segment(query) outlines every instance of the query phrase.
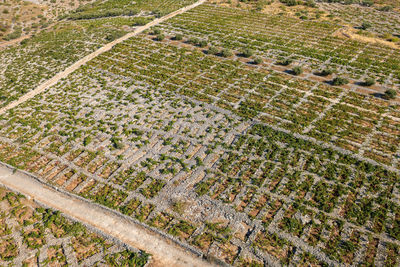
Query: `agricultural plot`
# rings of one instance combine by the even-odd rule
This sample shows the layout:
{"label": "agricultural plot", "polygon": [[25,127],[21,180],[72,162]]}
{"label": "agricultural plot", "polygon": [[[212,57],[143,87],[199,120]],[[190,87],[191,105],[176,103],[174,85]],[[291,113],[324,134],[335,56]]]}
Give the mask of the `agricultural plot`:
{"label": "agricultural plot", "polygon": [[[148,56],[147,51],[164,57],[163,61],[170,63],[155,66],[159,70],[178,65],[193,68],[186,61],[174,62],[170,56],[183,59],[190,51],[152,41],[143,36],[132,39],[97,58],[46,92],[34,98],[1,116],[0,126],[1,146],[0,160],[35,174],[45,181],[120,212],[193,247],[200,252],[238,266],[242,265],[270,263],[317,264],[363,263],[396,265],[399,241],[399,176],[381,167],[292,136],[205,103],[184,97],[160,86],[155,77],[140,74],[152,70],[152,65],[142,63],[145,68],[138,69],[140,60],[150,60],[154,64],[159,61]],[[164,74],[160,71],[160,75],[167,75],[179,80],[173,73]],[[136,58],[135,53],[143,55],[143,59]],[[200,69],[204,65],[194,61]]]}
{"label": "agricultural plot", "polygon": [[66,218],[59,212],[44,208],[27,199],[22,195],[10,191],[0,186],[0,265],[5,266],[64,266],[68,265],[75,266],[133,266],[144,266],[148,261],[149,255],[143,252],[130,250],[118,244],[91,231],[81,224],[70,220]]}
{"label": "agricultural plot", "polygon": [[34,34],[48,26],[57,19],[57,17],[67,13],[71,10],[76,8],[80,5],[88,2],[91,0],[71,0],[67,2],[60,0],[32,0],[28,1],[16,0],[2,0],[0,3],[0,41],[9,41],[28,34]]}
{"label": "agricultural plot", "polygon": [[68,15],[67,18],[72,19],[90,19],[102,17],[128,16],[132,16],[140,13],[143,15],[155,16],[158,17],[163,16],[185,6],[187,6],[195,2],[194,0],[171,0],[165,1],[147,0],[149,1],[141,0],[136,1],[124,0],[108,0],[106,1],[97,1],[90,4],[84,6],[78,9],[72,14]]}
{"label": "agricultural plot", "polygon": [[[190,2],[188,1],[170,1],[164,5],[156,4],[160,1],[144,1],[133,4],[138,13],[131,14],[131,16],[120,16],[109,18],[106,13],[94,20],[64,21],[58,23],[51,29],[23,42],[21,46],[0,51],[0,108],[15,100],[75,62],[99,48],[105,44],[112,41],[139,26],[147,23],[154,19],[158,14],[142,12],[152,8],[157,8],[154,12],[164,13],[169,11],[173,8],[179,8]],[[119,8],[124,8],[122,1],[118,1],[115,5]],[[108,1],[100,6],[114,1]],[[79,12],[73,15],[80,14]]]}
{"label": "agricultural plot", "polygon": [[267,61],[279,64],[287,61],[297,63],[305,68],[309,68],[308,72],[317,73],[325,69],[331,69],[358,82],[362,82],[367,77],[373,77],[386,86],[399,85],[399,55],[396,49],[381,45],[360,42],[337,38],[332,35],[342,27],[334,23],[325,21],[319,22],[315,21],[301,20],[284,16],[264,14],[210,5],[202,5],[202,6],[170,20],[163,24],[163,32],[173,35],[179,33],[186,37],[190,37],[205,40],[214,46],[240,52],[245,49],[252,49],[255,55]]}
{"label": "agricultural plot", "polygon": [[378,8],[374,7],[367,7],[356,5],[325,4],[319,4],[319,7],[323,10],[327,12],[332,16],[340,19],[344,22],[358,28],[359,29],[363,28],[363,22],[365,29],[369,32],[380,34],[381,36],[385,36],[385,34],[391,36],[398,36],[400,33],[400,13],[392,10],[384,11]]}
{"label": "agricultural plot", "polygon": [[399,144],[399,107],[391,105],[386,101],[373,97],[360,94],[351,89],[332,86],[320,81],[315,81],[272,70],[266,65],[255,65],[245,63],[253,59],[247,59],[244,63],[239,60],[227,59],[218,56],[208,55],[187,42],[170,40],[176,35],[169,36],[163,42],[155,41],[153,34],[130,40],[116,47],[110,52],[94,60],[92,64],[115,74],[129,77],[152,84],[158,88],[177,92],[204,102],[214,104],[222,108],[231,110],[244,117],[256,119],[290,131],[309,136],[374,160],[389,166],[398,167]]}

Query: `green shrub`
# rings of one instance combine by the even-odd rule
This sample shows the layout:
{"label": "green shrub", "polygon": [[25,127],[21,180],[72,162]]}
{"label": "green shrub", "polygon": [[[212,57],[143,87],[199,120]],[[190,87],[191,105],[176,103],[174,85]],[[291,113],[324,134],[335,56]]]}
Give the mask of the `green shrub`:
{"label": "green shrub", "polygon": [[228,49],[227,48],[223,49],[220,53],[221,56],[224,57],[230,57],[234,54]]}
{"label": "green shrub", "polygon": [[210,47],[207,52],[207,54],[213,55],[217,55],[219,51],[218,50],[216,47]]}
{"label": "green shrub", "polygon": [[380,11],[386,12],[391,11],[393,10],[393,6],[387,5],[385,6],[384,6],[378,9]]}
{"label": "green shrub", "polygon": [[248,58],[252,56],[253,56],[254,52],[250,49],[247,48],[245,49],[241,52],[241,56]]}
{"label": "green shrub", "polygon": [[256,57],[253,62],[253,63],[257,65],[262,63],[263,62],[262,58],[258,57]]}
{"label": "green shrub", "polygon": [[344,85],[349,83],[349,81],[345,78],[339,77],[337,77],[332,80],[332,85],[339,86]]}
{"label": "green shrub", "polygon": [[198,38],[194,37],[190,37],[187,41],[187,43],[194,45],[197,45],[200,41]]}
{"label": "green shrub", "polygon": [[297,1],[295,0],[281,0],[279,1],[287,6],[295,6],[297,5]]}
{"label": "green shrub", "polygon": [[207,46],[208,44],[209,43],[205,40],[201,40],[200,43],[199,41],[197,45],[200,47],[202,47],[202,48]]}
{"label": "green shrub", "polygon": [[367,30],[367,29],[372,27],[371,23],[369,22],[364,21],[361,26],[361,29],[366,30]]}
{"label": "green shrub", "polygon": [[375,3],[374,2],[373,0],[363,0],[361,3],[361,5],[370,7],[371,6]]}
{"label": "green shrub", "polygon": [[299,66],[295,66],[292,70],[292,74],[296,75],[300,75],[303,71],[301,67]]}
{"label": "green shrub", "polygon": [[293,61],[292,59],[287,59],[279,61],[276,63],[279,65],[286,66],[290,65]]}
{"label": "green shrub", "polygon": [[181,34],[176,34],[173,38],[173,40],[178,40],[179,41],[183,39],[183,35]]}
{"label": "green shrub", "polygon": [[333,72],[333,70],[331,69],[325,69],[321,71],[318,73],[318,75],[323,76],[327,76],[332,74]]}
{"label": "green shrub", "polygon": [[385,91],[384,98],[387,99],[392,99],[396,98],[397,94],[397,92],[393,89],[389,89]]}
{"label": "green shrub", "polygon": [[155,29],[154,29],[152,33],[153,35],[157,35],[161,34],[161,30],[157,28]]}
{"label": "green shrub", "polygon": [[155,38],[156,41],[161,41],[166,37],[164,35],[160,33],[161,34],[158,34]]}
{"label": "green shrub", "polygon": [[372,78],[368,77],[368,79],[367,77],[363,83],[364,86],[371,86],[375,84],[376,82],[374,78]]}

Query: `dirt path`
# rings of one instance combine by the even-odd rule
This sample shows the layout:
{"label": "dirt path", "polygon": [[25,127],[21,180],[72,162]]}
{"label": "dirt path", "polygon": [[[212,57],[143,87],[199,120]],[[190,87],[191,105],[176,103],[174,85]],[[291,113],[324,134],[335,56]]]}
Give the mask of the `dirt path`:
{"label": "dirt path", "polygon": [[75,219],[98,229],[108,235],[118,239],[131,246],[145,251],[152,254],[153,261],[152,266],[211,266],[211,264],[205,261],[171,241],[148,229],[111,211],[100,206],[71,195],[56,190],[38,181],[32,177],[19,172],[13,173],[12,169],[0,165],[0,183],[9,188],[25,195],[44,205],[60,211],[65,214]]}
{"label": "dirt path", "polygon": [[43,92],[50,87],[56,84],[61,79],[66,77],[73,72],[89,61],[101,54],[110,50],[114,46],[134,36],[139,34],[153,26],[157,25],[175,16],[185,12],[204,3],[207,0],[200,0],[195,3],[191,5],[184,7],[169,14],[160,18],[158,18],[147,24],[143,26],[136,28],[134,31],[127,34],[122,37],[111,42],[100,48],[94,52],[86,56],[73,64],[63,71],[58,73],[50,79],[40,85],[33,90],[24,95],[17,100],[0,109],[0,115],[22,103],[23,103],[39,94]]}

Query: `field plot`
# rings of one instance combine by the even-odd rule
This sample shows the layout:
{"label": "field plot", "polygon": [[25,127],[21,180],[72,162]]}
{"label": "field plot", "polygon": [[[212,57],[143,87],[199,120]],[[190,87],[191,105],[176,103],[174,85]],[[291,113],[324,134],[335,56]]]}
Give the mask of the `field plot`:
{"label": "field plot", "polygon": [[65,218],[61,213],[48,209],[43,208],[32,201],[27,199],[22,195],[10,191],[0,186],[0,265],[5,266],[64,266],[68,265],[75,266],[132,266],[131,264],[137,264],[135,266],[144,266],[148,261],[149,255],[143,252],[129,250],[89,230],[83,225]]}
{"label": "field plot", "polygon": [[128,0],[109,0],[105,1],[97,1],[90,4],[84,6],[78,9],[72,14],[68,15],[67,18],[72,19],[92,19],[102,17],[128,16],[132,16],[137,14],[142,13],[141,15],[146,15],[159,17],[165,15],[185,6],[187,6],[195,2],[194,0],[168,0],[168,1],[144,0],[132,1]]}
{"label": "field plot", "polygon": [[[0,108],[15,100],[75,62],[99,48],[106,43],[110,42],[128,32],[133,30],[137,26],[143,25],[154,19],[159,13],[135,13],[130,16],[120,16],[109,18],[107,14],[102,14],[94,20],[64,21],[59,23],[48,31],[42,32],[36,36],[24,42],[22,46],[11,48],[6,50],[0,51]],[[168,7],[156,3],[160,1],[147,1],[134,4],[135,10],[147,11],[157,7],[156,12],[167,12],[173,8],[183,7],[188,1],[169,1]],[[123,8],[124,4],[119,0],[115,7]],[[106,1],[105,3],[114,2],[112,1]],[[73,15],[82,14],[78,12]]]}
{"label": "field plot", "polygon": [[327,11],[333,16],[339,18],[344,22],[359,28],[361,29],[364,23],[368,23],[368,25],[364,25],[366,29],[370,32],[377,33],[382,35],[387,34],[392,35],[396,35],[400,34],[400,13],[393,11],[381,11],[375,7],[367,7],[356,5],[327,4],[326,4],[320,4],[320,8]]}
{"label": "field plot", "polygon": [[[396,264],[399,244],[399,176],[380,167],[274,130],[268,126],[251,122],[232,113],[197,101],[189,100],[153,84],[146,75],[138,75],[143,71],[151,71],[152,66],[145,63],[140,71],[126,68],[126,61],[132,68],[141,66],[133,54],[137,53],[147,58],[146,51],[168,58],[173,55],[179,58],[188,54],[188,50],[182,50],[143,38],[134,38],[97,58],[47,92],[36,97],[3,115],[0,122],[1,147],[0,160],[36,174],[44,180],[125,214],[194,247],[203,253],[220,259],[230,264],[246,266],[251,263],[333,264],[346,263]],[[182,61],[178,64],[171,60],[170,65],[192,67]],[[157,65],[159,71],[165,65]],[[156,57],[150,61],[156,63]]]}
{"label": "field plot", "polygon": [[24,35],[33,34],[47,27],[57,19],[57,17],[67,13],[71,10],[75,9],[82,4],[87,3],[92,0],[72,0],[68,1],[58,0],[32,0],[28,1],[22,0],[2,0],[0,3],[0,41],[8,41],[19,38]]}
{"label": "field plot", "polygon": [[162,42],[154,41],[154,34],[130,40],[93,61],[95,65],[115,74],[126,76],[155,85],[159,88],[177,92],[204,102],[215,104],[222,108],[231,110],[244,117],[252,118],[321,140],[370,158],[389,166],[398,166],[399,142],[399,107],[390,105],[387,101],[357,93],[349,89],[329,85],[324,82],[312,81],[285,73],[274,71],[266,66],[253,66],[239,61],[206,54],[183,41],[179,42],[167,38]]}
{"label": "field plot", "polygon": [[215,46],[229,49],[239,52],[245,48],[254,50],[254,54],[268,61],[279,63],[287,59],[291,59],[306,67],[311,68],[311,72],[319,72],[324,69],[334,69],[339,73],[358,80],[370,76],[374,77],[382,83],[387,83],[391,85],[399,84],[400,75],[399,68],[400,60],[398,51],[389,47],[337,38],[332,35],[342,27],[330,22],[305,21],[284,16],[263,14],[255,12],[251,12],[211,5],[202,5],[201,7],[190,11],[165,23],[164,31],[171,34],[178,33],[185,35],[183,36],[206,40]]}

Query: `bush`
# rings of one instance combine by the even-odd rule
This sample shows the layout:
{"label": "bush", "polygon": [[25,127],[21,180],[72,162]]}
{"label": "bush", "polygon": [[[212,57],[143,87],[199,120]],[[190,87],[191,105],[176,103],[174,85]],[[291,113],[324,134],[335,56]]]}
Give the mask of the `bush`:
{"label": "bush", "polygon": [[250,49],[244,49],[241,53],[242,56],[248,58],[252,56],[254,54],[252,50]]}
{"label": "bush", "polygon": [[220,52],[220,55],[223,57],[231,57],[233,55],[231,51],[228,49],[226,48],[224,49]]}
{"label": "bush", "polygon": [[307,0],[305,3],[305,5],[313,8],[317,7],[317,6],[314,0]]}
{"label": "bush", "polygon": [[153,35],[157,35],[161,34],[161,30],[156,28],[157,29],[154,29],[152,33]]}
{"label": "bush", "polygon": [[361,26],[361,29],[366,30],[371,27],[372,27],[371,23],[367,22],[363,22]]}
{"label": "bush", "polygon": [[161,41],[166,37],[162,34],[158,34],[155,39],[157,41]]}
{"label": "bush", "polygon": [[339,77],[337,77],[332,80],[332,85],[339,86],[344,85],[349,83],[349,81],[345,78]]}
{"label": "bush", "polygon": [[293,61],[292,59],[287,59],[279,61],[276,63],[279,65],[286,66],[290,65]]}
{"label": "bush", "polygon": [[200,47],[202,47],[202,48],[207,46],[208,44],[209,43],[205,40],[201,40],[200,43],[199,41],[197,45]]}
{"label": "bush", "polygon": [[292,74],[296,75],[300,75],[303,71],[301,67],[299,66],[295,66],[292,70]]}
{"label": "bush", "polygon": [[111,42],[123,36],[124,34],[123,32],[115,31],[111,33],[106,36],[105,39],[109,42]]}
{"label": "bush", "polygon": [[333,72],[333,70],[329,69],[325,69],[318,73],[319,76],[327,76],[332,74]]}
{"label": "bush", "polygon": [[135,18],[131,25],[134,26],[142,26],[147,24],[148,23],[148,19],[143,17],[138,17],[136,18]]}
{"label": "bush", "polygon": [[92,140],[91,136],[88,136],[84,138],[83,143],[84,146],[87,146]]}
{"label": "bush", "polygon": [[200,41],[198,38],[192,37],[188,39],[187,42],[188,43],[193,45],[197,45]]}
{"label": "bush", "polygon": [[165,11],[163,11],[156,9],[157,10],[153,10],[152,13],[156,18],[159,18],[165,15],[166,15]]}
{"label": "bush", "polygon": [[207,52],[207,54],[213,55],[217,55],[219,51],[218,50],[218,49],[214,47],[210,47]]}
{"label": "bush", "polygon": [[370,78],[370,76],[368,79],[367,77],[363,83],[364,86],[371,86],[375,84],[376,82],[374,78]]}
{"label": "bush", "polygon": [[393,6],[387,5],[385,6],[384,6],[378,9],[380,11],[386,12],[391,11],[393,10]]}
{"label": "bush", "polygon": [[384,98],[387,99],[392,99],[396,98],[397,94],[397,92],[393,89],[389,89],[385,91]]}
{"label": "bush", "polygon": [[262,58],[258,57],[256,57],[253,62],[253,63],[257,65],[262,63],[263,62]]}
{"label": "bush", "polygon": [[179,41],[183,39],[183,35],[181,34],[177,34],[171,39]]}
{"label": "bush", "polygon": [[372,0],[363,0],[361,4],[364,6],[368,6],[369,7],[373,5],[374,3],[374,1]]}
{"label": "bush", "polygon": [[297,1],[295,0],[280,0],[280,2],[288,6],[295,6],[297,5]]}

